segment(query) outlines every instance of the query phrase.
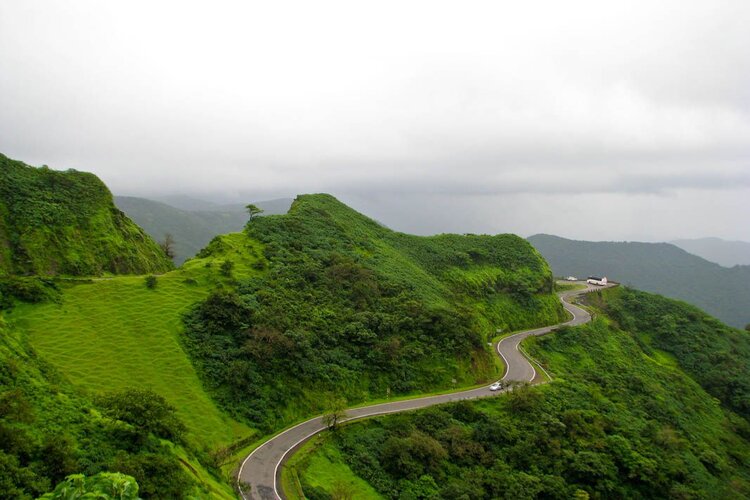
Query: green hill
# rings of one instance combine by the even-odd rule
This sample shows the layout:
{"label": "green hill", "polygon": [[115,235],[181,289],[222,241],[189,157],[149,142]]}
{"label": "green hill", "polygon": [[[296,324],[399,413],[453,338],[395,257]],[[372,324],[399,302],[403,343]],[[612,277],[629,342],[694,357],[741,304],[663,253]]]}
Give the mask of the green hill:
{"label": "green hill", "polygon": [[500,398],[440,406],[424,410],[352,423],[313,440],[291,462],[291,478],[310,500],[348,496],[355,498],[508,498],[748,498],[750,494],[750,424],[734,411],[747,417],[750,335],[727,327],[688,304],[632,290],[614,289],[589,297],[599,314],[594,323],[527,340],[527,349],[555,375],[552,383],[537,387],[521,387]]}
{"label": "green hill", "polygon": [[70,170],[63,172],[52,170],[46,167],[36,168],[0,155],[0,274],[59,275],[137,274],[168,271],[172,265],[156,243],[114,206],[111,194],[105,185],[93,174]]}
{"label": "green hill", "polygon": [[556,276],[574,275],[580,277],[591,275],[601,275],[639,289],[683,300],[698,306],[730,325],[741,328],[750,322],[750,266],[739,266],[726,268],[691,254],[673,245],[664,243],[614,242],[598,242],[576,241],[549,235],[535,235],[528,239],[549,263]]}
{"label": "green hill", "polygon": [[[215,237],[221,234],[232,233],[241,231],[248,219],[248,213],[243,205],[215,205],[190,199],[185,200],[175,199],[182,205],[190,201],[192,206],[200,207],[200,209],[190,209],[180,208],[157,201],[137,197],[115,196],[114,201],[118,208],[124,212],[156,241],[163,242],[166,234],[170,234],[174,240],[174,263],[179,265],[189,258],[193,257]],[[291,200],[280,199],[254,203],[268,215],[284,213],[288,210]]]}
{"label": "green hill", "polygon": [[[554,323],[565,317],[558,301],[552,293],[552,275],[544,260],[526,241],[516,236],[441,235],[423,238],[391,231],[327,195],[298,196],[288,214],[253,218],[246,228],[247,238],[262,245],[261,274],[239,282],[235,290],[216,291],[187,317],[186,344],[205,383],[219,403],[235,417],[270,430],[325,409],[331,398],[346,398],[351,404],[392,396],[436,391],[484,382],[498,375],[500,368],[487,343],[498,327],[506,331]],[[209,245],[199,256],[208,256],[224,248],[220,240]]]}

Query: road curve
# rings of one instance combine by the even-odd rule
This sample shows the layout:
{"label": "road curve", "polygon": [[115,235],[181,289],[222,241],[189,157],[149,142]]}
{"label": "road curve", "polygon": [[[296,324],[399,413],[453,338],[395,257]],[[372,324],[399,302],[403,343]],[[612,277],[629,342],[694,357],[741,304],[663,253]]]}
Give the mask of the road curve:
{"label": "road curve", "polygon": [[[276,435],[258,447],[243,460],[237,476],[238,485],[249,484],[250,488],[240,493],[244,500],[276,500],[284,498],[280,486],[281,465],[292,453],[311,437],[326,429],[322,415],[303,422]],[[536,371],[534,367],[519,350],[519,344],[529,336],[546,334],[562,326],[574,326],[589,322],[592,318],[587,311],[570,303],[570,299],[578,295],[603,288],[577,282],[586,285],[585,289],[563,292],[559,294],[564,307],[573,316],[570,320],[560,324],[521,332],[505,337],[495,345],[496,350],[505,362],[506,371],[501,381],[506,382],[521,382],[540,383],[544,380]],[[385,403],[346,410],[346,418],[341,422],[373,416],[412,410],[455,401],[497,396],[506,390],[492,392],[485,386],[483,387],[446,394]]]}

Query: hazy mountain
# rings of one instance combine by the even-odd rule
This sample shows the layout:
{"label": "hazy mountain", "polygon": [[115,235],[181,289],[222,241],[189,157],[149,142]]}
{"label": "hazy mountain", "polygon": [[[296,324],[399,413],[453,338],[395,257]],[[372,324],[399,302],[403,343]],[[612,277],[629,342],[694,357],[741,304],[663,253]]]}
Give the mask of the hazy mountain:
{"label": "hazy mountain", "polygon": [[549,263],[554,273],[561,276],[574,275],[580,277],[591,275],[603,275],[611,279],[641,289],[684,300],[700,307],[734,327],[743,327],[750,322],[750,266],[739,266],[729,269],[689,253],[671,244],[664,243],[616,242],[599,242],[577,241],[550,235],[536,235],[528,238]]}
{"label": "hazy mountain", "polygon": [[[187,197],[169,197],[176,203],[182,206],[202,207],[202,209],[188,210],[153,200],[137,197],[115,196],[115,204],[157,241],[163,241],[166,234],[171,234],[174,239],[175,263],[179,265],[202,249],[217,235],[233,232],[241,231],[249,218],[243,204],[227,205],[220,205],[205,201]],[[277,199],[255,203],[268,215],[286,213],[292,201],[291,199]]]}
{"label": "hazy mountain", "polygon": [[710,237],[711,238],[688,239],[674,240],[671,243],[693,254],[726,267],[731,267],[737,265],[750,265],[750,242],[738,241],[731,241]]}

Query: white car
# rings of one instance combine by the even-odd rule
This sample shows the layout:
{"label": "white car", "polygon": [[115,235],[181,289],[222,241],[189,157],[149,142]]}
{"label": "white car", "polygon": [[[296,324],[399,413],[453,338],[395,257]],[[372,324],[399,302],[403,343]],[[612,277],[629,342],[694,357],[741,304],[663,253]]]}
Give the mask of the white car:
{"label": "white car", "polygon": [[501,389],[502,389],[502,383],[500,382],[496,382],[489,386],[489,389],[492,391],[497,391]]}

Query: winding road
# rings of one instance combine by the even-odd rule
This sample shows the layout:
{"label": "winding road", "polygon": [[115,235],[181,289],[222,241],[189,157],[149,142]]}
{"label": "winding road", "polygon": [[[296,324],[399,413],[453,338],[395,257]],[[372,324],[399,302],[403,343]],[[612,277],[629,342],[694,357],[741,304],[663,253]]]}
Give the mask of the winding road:
{"label": "winding road", "polygon": [[[276,435],[258,447],[243,460],[238,473],[238,485],[249,484],[250,488],[240,492],[244,500],[275,500],[285,498],[280,486],[281,467],[285,460],[308,439],[327,428],[323,420],[323,416],[319,416],[303,422]],[[573,317],[569,321],[555,325],[521,332],[505,337],[494,346],[507,367],[502,382],[518,382],[543,383],[544,379],[519,349],[519,345],[526,337],[546,334],[562,326],[574,326],[589,322],[592,318],[587,311],[568,302],[571,298],[595,290],[600,290],[605,287],[589,285],[583,282],[574,282],[586,286],[585,289],[567,291],[559,294],[564,307]],[[341,422],[373,416],[419,409],[434,405],[463,400],[496,396],[508,390],[490,391],[487,385],[483,387],[439,395],[385,403],[349,409]]]}

